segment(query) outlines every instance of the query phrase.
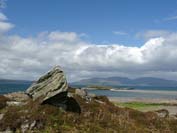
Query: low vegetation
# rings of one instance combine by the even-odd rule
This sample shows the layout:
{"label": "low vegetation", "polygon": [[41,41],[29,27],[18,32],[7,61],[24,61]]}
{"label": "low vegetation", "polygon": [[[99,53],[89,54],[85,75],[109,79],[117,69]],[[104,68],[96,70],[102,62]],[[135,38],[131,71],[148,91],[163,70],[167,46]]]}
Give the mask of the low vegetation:
{"label": "low vegetation", "polygon": [[125,103],[116,103],[114,104],[121,107],[125,107],[134,109],[142,111],[143,110],[147,108],[156,108],[161,106],[165,104],[157,103],[150,103],[136,102],[127,102]]}
{"label": "low vegetation", "polygon": [[41,105],[36,101],[29,101],[26,105],[18,106],[10,106],[2,108],[0,111],[4,113],[4,117],[0,121],[0,130],[3,131],[7,129],[13,130],[15,132],[22,132],[22,130],[29,132],[54,133],[99,133],[97,132],[103,133],[120,132],[125,133],[123,132],[130,133],[144,133],[155,132],[160,133],[167,132],[172,133],[177,131],[177,120],[168,118],[164,118],[158,117],[156,113],[150,112],[145,113],[135,110],[127,108],[121,108],[116,106],[112,103],[104,96],[97,96],[89,100],[89,101],[84,99],[77,95],[73,95],[73,97],[79,104],[81,108],[81,113],[67,112],[60,108],[53,106],[45,104],[46,105]]}
{"label": "low vegetation", "polygon": [[7,101],[9,101],[9,99],[4,96],[0,95],[0,109],[2,109],[7,106]]}
{"label": "low vegetation", "polygon": [[113,88],[109,86],[103,86],[95,85],[86,86],[89,88],[93,88],[101,90],[109,90]]}

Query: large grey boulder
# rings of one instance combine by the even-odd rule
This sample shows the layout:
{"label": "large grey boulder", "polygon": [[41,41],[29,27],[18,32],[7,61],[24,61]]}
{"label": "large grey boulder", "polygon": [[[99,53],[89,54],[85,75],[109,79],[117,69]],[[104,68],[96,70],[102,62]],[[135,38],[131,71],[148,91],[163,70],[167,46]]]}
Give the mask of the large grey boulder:
{"label": "large grey boulder", "polygon": [[40,98],[41,100],[42,98],[41,103],[46,102],[44,101],[49,100],[53,97],[57,95],[67,94],[68,86],[67,81],[65,77],[64,73],[59,66],[56,66],[50,71],[46,74],[38,79],[38,81],[34,83],[31,87],[28,88],[26,92],[31,98],[35,100]]}

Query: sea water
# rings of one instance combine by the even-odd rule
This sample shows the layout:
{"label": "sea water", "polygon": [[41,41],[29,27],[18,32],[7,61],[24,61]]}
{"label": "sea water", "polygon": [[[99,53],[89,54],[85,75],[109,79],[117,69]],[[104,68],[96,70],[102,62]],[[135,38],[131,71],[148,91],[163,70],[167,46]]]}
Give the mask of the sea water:
{"label": "sea water", "polygon": [[157,99],[177,99],[177,91],[163,91],[165,90],[159,91],[161,90],[156,91],[146,90],[147,91],[135,90],[134,90],[118,91],[120,90],[116,91],[106,90],[89,90],[88,92],[93,94],[100,95],[104,95],[108,97],[114,97],[127,98],[125,97],[130,98],[135,98],[139,99],[138,98]]}
{"label": "sea water", "polygon": [[13,92],[21,91],[25,91],[31,84],[32,83],[0,83],[0,94],[5,94]]}
{"label": "sea water", "polygon": [[[136,98],[158,98],[173,99],[177,99],[177,87],[161,87],[143,86],[133,86],[130,88],[134,88],[133,90],[129,90],[121,91],[115,89],[113,90],[88,90],[89,93],[93,93],[97,95],[104,95],[109,97],[113,97]],[[21,91],[25,91],[31,84],[32,83],[1,83],[0,86],[0,94],[5,94],[13,92]],[[131,87],[123,86],[118,86],[117,88],[129,88]]]}
{"label": "sea water", "polygon": [[[134,88],[133,90],[121,90],[114,88],[116,89],[106,90],[88,90],[89,93],[92,93],[98,95],[104,95],[108,97],[112,97],[129,98],[135,98],[140,99],[138,98],[157,99],[177,99],[177,87],[161,87],[145,86],[131,86],[131,88]],[[119,88],[130,88],[130,87],[124,86],[120,86],[122,87],[116,87]]]}

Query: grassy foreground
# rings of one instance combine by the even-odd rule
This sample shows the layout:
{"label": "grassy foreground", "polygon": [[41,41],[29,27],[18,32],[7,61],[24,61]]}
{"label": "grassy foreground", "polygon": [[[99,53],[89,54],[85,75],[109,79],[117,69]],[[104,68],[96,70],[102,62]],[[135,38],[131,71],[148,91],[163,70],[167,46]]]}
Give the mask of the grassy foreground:
{"label": "grassy foreground", "polygon": [[5,106],[5,101],[8,99],[1,98],[2,105],[0,109],[0,114],[3,113],[4,115],[0,122],[0,131],[6,131],[6,129],[10,129],[14,132],[21,133],[24,129],[26,132],[45,133],[151,133],[149,132],[158,133],[175,133],[177,130],[177,120],[166,117],[160,117],[154,112],[150,112],[144,113],[133,109],[125,108],[120,108],[111,103],[107,98],[103,96],[99,96],[92,98],[89,102],[77,95],[74,95],[74,99],[78,102],[81,108],[81,114],[71,112],[67,112],[57,107],[49,105],[41,105],[36,101],[29,101],[26,105],[20,106]]}

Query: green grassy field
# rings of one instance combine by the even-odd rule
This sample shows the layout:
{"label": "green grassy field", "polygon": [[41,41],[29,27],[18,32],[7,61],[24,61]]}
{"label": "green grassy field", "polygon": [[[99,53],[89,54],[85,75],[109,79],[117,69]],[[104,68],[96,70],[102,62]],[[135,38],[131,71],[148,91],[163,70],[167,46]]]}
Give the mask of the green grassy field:
{"label": "green grassy field", "polygon": [[156,109],[161,106],[164,106],[164,104],[154,103],[150,103],[136,102],[130,102],[126,103],[116,103],[114,104],[120,107],[123,107],[132,108],[137,110],[144,111],[151,109],[154,110],[152,109]]}

